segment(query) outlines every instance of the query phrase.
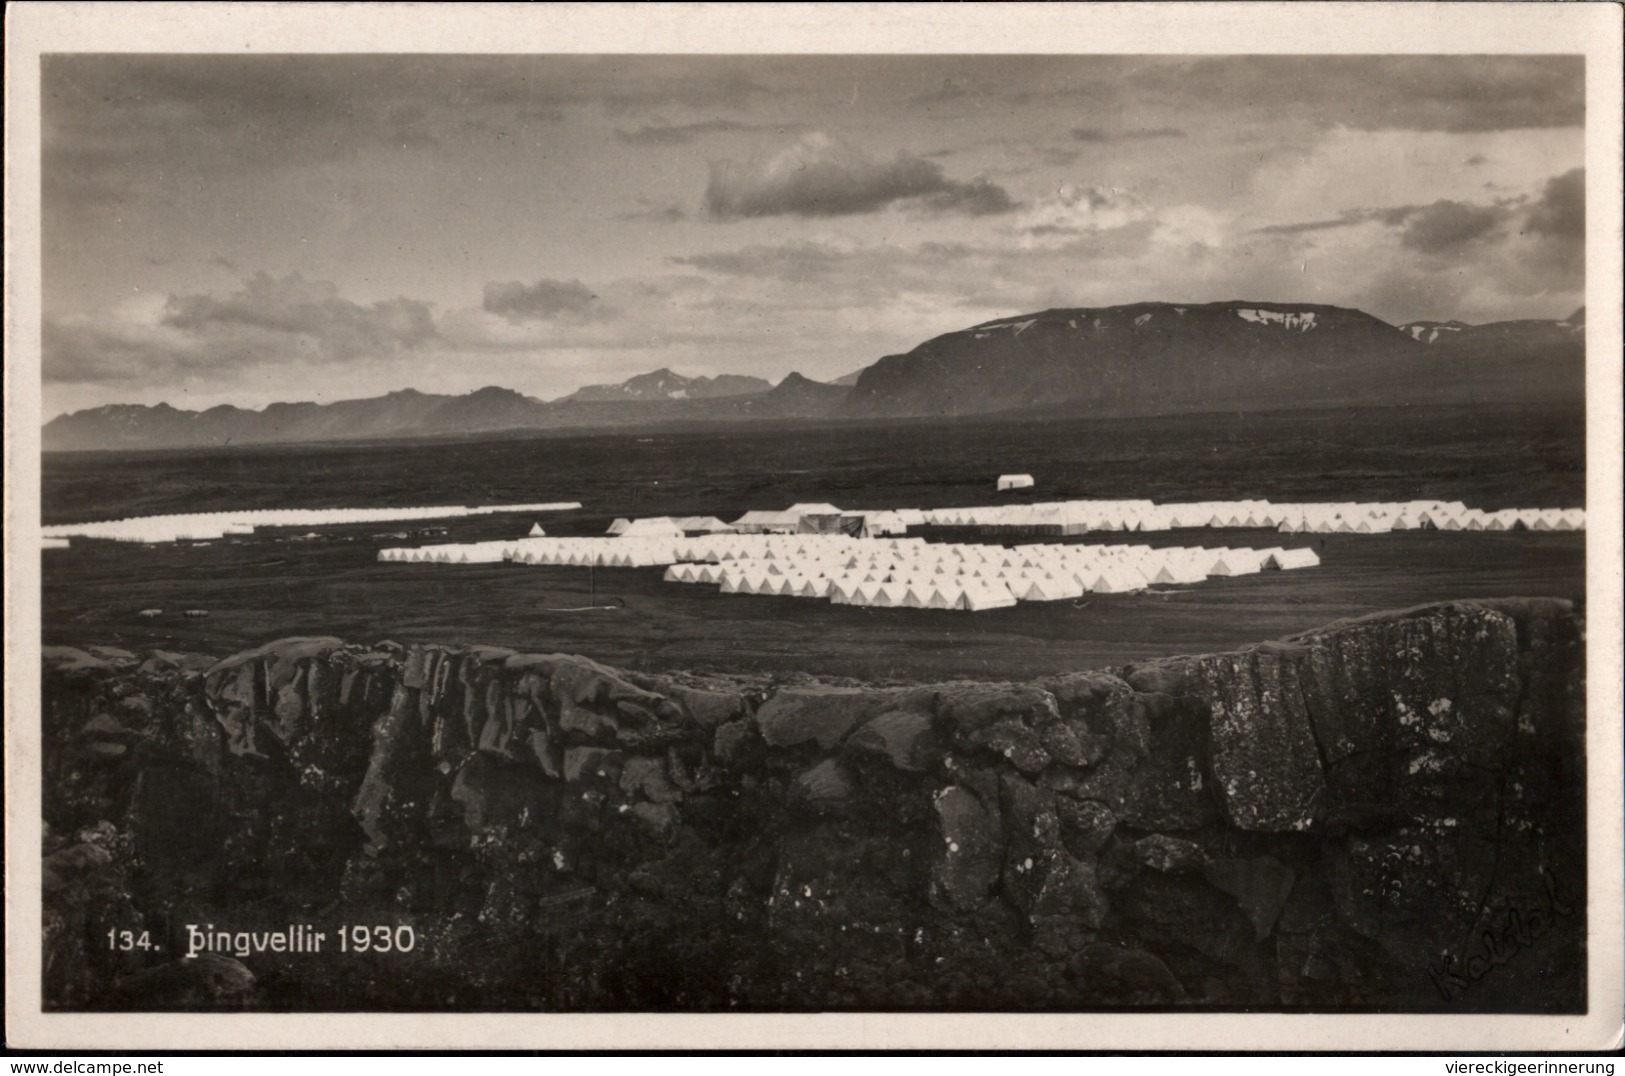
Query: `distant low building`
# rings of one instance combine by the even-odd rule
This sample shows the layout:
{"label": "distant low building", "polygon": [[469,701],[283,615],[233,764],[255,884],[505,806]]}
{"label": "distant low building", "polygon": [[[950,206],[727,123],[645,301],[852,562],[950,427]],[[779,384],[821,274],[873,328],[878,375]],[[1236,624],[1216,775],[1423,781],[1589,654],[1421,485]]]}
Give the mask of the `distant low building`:
{"label": "distant low building", "polygon": [[1001,491],[1029,488],[1034,486],[1034,478],[1028,474],[1011,474],[999,476],[996,488]]}
{"label": "distant low building", "polygon": [[730,525],[731,529],[741,534],[787,533],[799,532],[801,513],[790,512],[752,511],[746,513]]}

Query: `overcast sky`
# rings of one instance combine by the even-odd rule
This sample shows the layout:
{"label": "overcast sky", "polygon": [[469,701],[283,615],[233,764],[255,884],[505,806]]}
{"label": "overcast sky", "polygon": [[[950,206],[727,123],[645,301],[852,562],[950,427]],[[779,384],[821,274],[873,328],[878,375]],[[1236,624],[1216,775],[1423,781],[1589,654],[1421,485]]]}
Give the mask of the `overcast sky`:
{"label": "overcast sky", "polygon": [[115,401],[192,407],[360,397],[402,388],[461,393],[494,383],[546,398],[651,370],[834,378],[946,331],[1042,307],[1239,298],[1348,304],[1387,320],[1564,317],[1583,301],[1583,61],[1576,57],[801,57],[48,56],[43,64],[44,416]]}

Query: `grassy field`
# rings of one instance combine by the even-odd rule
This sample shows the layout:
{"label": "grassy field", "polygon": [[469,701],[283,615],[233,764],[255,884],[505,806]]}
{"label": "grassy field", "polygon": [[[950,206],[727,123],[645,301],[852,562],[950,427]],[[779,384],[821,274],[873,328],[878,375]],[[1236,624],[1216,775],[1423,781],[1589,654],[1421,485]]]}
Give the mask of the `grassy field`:
{"label": "grassy field", "polygon": [[[659,570],[376,563],[382,546],[509,537],[528,531],[532,518],[497,515],[450,522],[446,538],[392,538],[401,525],[330,528],[311,541],[274,533],[207,544],[147,547],[84,542],[43,555],[43,629],[47,644],[91,643],[226,652],[289,634],[329,634],[355,641],[466,641],[581,654],[633,668],[797,671],[880,679],[1007,678],[1105,666],[1155,655],[1223,649],[1322,625],[1332,619],[1435,600],[1516,595],[1584,596],[1584,534],[1410,532],[1371,536],[1317,536],[1207,529],[1128,537],[1097,534],[1077,541],[1219,546],[1313,545],[1323,566],[1138,594],[1032,604],[974,614],[844,607],[811,600],[724,595],[712,587],[661,582]],[[543,520],[550,534],[598,534],[616,515],[734,514],[804,500],[829,500],[843,507],[923,507],[999,503],[992,479],[1003,470],[1032,472],[1040,484],[1025,497],[1270,498],[1276,500],[1452,498],[1482,507],[1583,505],[1584,433],[1572,416],[1502,410],[1471,412],[1372,412],[1190,417],[1123,422],[985,423],[529,438],[361,446],[50,456],[43,465],[46,522],[223,509],[580,500],[583,510]],[[180,617],[189,607],[209,610],[206,620]]]}

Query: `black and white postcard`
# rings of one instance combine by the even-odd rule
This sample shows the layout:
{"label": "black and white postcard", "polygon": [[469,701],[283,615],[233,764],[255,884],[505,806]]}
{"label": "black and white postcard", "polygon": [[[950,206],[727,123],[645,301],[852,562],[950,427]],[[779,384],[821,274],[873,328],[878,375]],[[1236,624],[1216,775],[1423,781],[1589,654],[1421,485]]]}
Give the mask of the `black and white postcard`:
{"label": "black and white postcard", "polygon": [[14,5],[7,23],[7,1024],[13,1044],[70,1047],[696,1047],[1482,1049],[1601,1047],[1618,1040],[1620,1005],[1620,8],[1616,4],[238,5]]}

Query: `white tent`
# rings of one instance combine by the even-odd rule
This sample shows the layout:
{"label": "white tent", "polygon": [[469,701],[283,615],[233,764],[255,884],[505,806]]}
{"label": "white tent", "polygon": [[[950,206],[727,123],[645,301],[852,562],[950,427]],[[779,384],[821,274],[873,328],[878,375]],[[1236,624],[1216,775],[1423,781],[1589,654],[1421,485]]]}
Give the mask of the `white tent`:
{"label": "white tent", "polygon": [[1016,605],[1016,599],[1005,585],[995,582],[987,582],[979,585],[966,586],[961,607],[971,611],[976,611]]}
{"label": "white tent", "polygon": [[528,533],[528,536],[533,537],[538,537],[545,536],[545,531],[539,523],[535,523]]}
{"label": "white tent", "polygon": [[1157,567],[1150,580],[1153,584],[1164,585],[1179,585],[1199,583],[1207,579],[1207,572],[1193,560],[1186,558],[1171,558],[1164,561]]}
{"label": "white tent", "polygon": [[907,585],[902,604],[909,608],[928,608],[935,589],[932,584],[923,582],[912,582]]}
{"label": "white tent", "polygon": [[624,518],[617,518],[611,524],[606,533],[613,536],[618,536],[624,533],[631,524],[631,520]]}
{"label": "white tent", "polygon": [[1019,601],[1052,601],[1068,596],[1061,592],[1062,588],[1055,580],[1028,576],[1019,576],[1009,586]]}
{"label": "white tent", "polygon": [[1320,563],[1318,556],[1311,548],[1295,548],[1273,552],[1266,562],[1265,567],[1276,569],[1294,569],[1315,566]]}
{"label": "white tent", "polygon": [[1144,589],[1146,584],[1144,578],[1123,567],[1114,566],[1103,569],[1089,587],[1091,591],[1101,593],[1129,593]]}
{"label": "white tent", "polygon": [[1228,551],[1213,564],[1209,574],[1222,577],[1236,576],[1257,573],[1262,567],[1260,559],[1251,549],[1235,549]]}
{"label": "white tent", "polygon": [[1009,474],[1000,476],[997,481],[997,491],[1005,491],[1017,489],[1031,488],[1034,484],[1034,478],[1029,474]]}

